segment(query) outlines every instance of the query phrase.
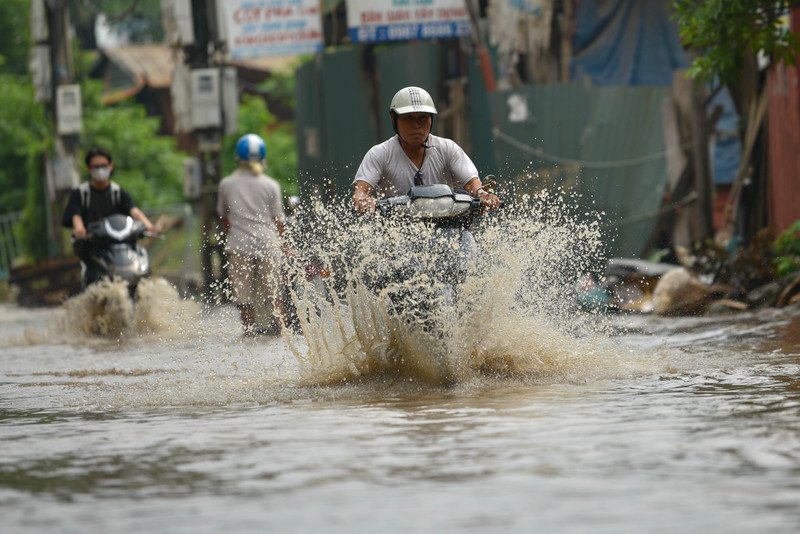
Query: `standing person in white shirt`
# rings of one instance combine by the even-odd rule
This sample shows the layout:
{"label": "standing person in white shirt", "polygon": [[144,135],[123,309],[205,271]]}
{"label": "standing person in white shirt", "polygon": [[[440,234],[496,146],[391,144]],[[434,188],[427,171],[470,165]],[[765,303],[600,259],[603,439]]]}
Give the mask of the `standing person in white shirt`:
{"label": "standing person in white shirt", "polygon": [[225,248],[229,261],[229,274],[233,288],[233,297],[239,311],[245,337],[265,333],[257,327],[254,303],[258,299],[266,299],[276,315],[276,324],[278,332],[283,328],[284,305],[280,297],[282,249],[282,219],[284,214],[281,188],[277,181],[263,173],[266,148],[263,138],[254,134],[246,134],[239,139],[236,146],[236,156],[239,166],[235,172],[221,180],[218,189],[217,209],[223,227],[227,232]]}
{"label": "standing person in white shirt", "polygon": [[357,171],[352,184],[355,189],[353,201],[356,210],[361,213],[374,213],[376,200],[374,193],[376,189],[381,197],[401,195],[407,193],[414,185],[446,184],[455,189],[462,189],[474,196],[479,197],[484,208],[488,210],[499,208],[500,204],[498,197],[481,189],[482,185],[477,169],[465,152],[452,140],[430,134],[433,118],[437,112],[432,97],[422,88],[411,86],[399,90],[391,100],[390,115],[396,135],[386,141],[371,148],[364,157]]}

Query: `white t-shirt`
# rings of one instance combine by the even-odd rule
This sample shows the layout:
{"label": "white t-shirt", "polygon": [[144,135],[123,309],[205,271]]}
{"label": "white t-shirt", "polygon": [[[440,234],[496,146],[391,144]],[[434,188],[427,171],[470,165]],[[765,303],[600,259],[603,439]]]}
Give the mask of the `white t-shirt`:
{"label": "white t-shirt", "polygon": [[276,256],[279,252],[280,241],[274,219],[282,217],[284,213],[280,186],[277,181],[263,174],[255,175],[247,168],[241,168],[219,182],[217,209],[219,216],[229,219],[231,225],[226,238],[225,252],[231,252],[265,259]]}
{"label": "white t-shirt", "polygon": [[421,177],[424,185],[444,183],[455,189],[462,189],[473,178],[479,177],[477,168],[460,146],[450,139],[429,135],[422,165],[419,169],[406,155],[401,146],[399,136],[396,135],[383,143],[373,146],[364,157],[356,173],[353,184],[360,180],[370,184],[382,197],[406,194],[414,184],[414,177],[418,170],[422,171]]}

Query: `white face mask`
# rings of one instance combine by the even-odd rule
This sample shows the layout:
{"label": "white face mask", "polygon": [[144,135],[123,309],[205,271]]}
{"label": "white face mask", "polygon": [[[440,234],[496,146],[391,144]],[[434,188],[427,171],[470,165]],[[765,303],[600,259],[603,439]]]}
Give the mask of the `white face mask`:
{"label": "white face mask", "polygon": [[110,176],[111,171],[110,167],[106,166],[104,167],[100,167],[91,169],[90,172],[93,180],[100,182],[104,182],[108,180]]}

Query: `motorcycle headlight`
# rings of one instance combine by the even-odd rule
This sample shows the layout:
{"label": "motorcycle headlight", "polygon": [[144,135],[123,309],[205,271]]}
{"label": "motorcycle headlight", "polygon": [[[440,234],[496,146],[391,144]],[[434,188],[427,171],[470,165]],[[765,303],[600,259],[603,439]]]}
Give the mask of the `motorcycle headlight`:
{"label": "motorcycle headlight", "polygon": [[472,204],[471,201],[461,201],[455,200],[453,208],[453,215],[459,215],[469,210]]}
{"label": "motorcycle headlight", "polygon": [[137,261],[136,260],[136,265],[138,272],[143,274],[147,272],[150,268],[149,256],[142,256],[144,257],[139,257]]}
{"label": "motorcycle headlight", "polygon": [[455,202],[452,197],[425,198],[416,198],[412,204],[412,214],[422,217],[428,217],[433,218],[450,216],[453,212]]}

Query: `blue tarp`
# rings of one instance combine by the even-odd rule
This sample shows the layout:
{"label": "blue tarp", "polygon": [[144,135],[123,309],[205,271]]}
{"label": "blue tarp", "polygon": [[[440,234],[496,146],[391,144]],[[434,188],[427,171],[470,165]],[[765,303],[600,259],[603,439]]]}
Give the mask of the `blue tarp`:
{"label": "blue tarp", "polygon": [[[676,24],[671,18],[668,0],[585,0],[578,3],[576,15],[576,30],[573,41],[572,78],[578,80],[588,76],[594,85],[647,86],[671,87],[674,70],[688,68],[688,61],[681,45]],[[709,111],[720,104],[725,112],[717,125],[718,138],[713,148],[712,164],[714,180],[719,184],[730,184],[734,179],[740,161],[741,143],[737,135],[738,117],[728,92],[725,88],[710,102]]]}
{"label": "blue tarp", "polygon": [[714,97],[709,104],[709,114],[713,113],[714,107],[722,107],[722,114],[715,128],[717,137],[713,149],[712,161],[714,182],[718,184],[733,184],[740,164],[742,146],[738,128],[739,118],[727,87],[723,87]]}
{"label": "blue tarp", "polygon": [[624,85],[671,86],[673,70],[686,68],[688,64],[686,56],[681,46],[675,23],[670,18],[667,0],[586,0],[578,3],[576,15],[576,31],[573,42],[572,78],[578,80],[588,75],[595,85]]}

